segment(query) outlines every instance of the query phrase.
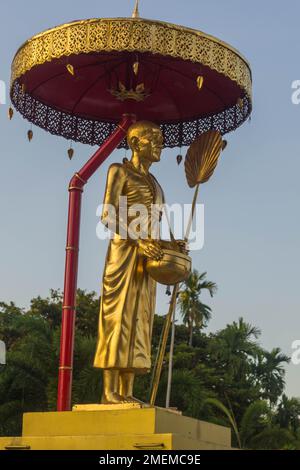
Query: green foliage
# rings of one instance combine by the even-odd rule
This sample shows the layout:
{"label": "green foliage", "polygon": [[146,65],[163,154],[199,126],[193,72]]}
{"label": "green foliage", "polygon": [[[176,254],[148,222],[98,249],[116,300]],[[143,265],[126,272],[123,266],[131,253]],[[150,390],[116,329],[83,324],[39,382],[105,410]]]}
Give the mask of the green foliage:
{"label": "green foliage", "polygon": [[[205,280],[206,274],[194,273],[181,290],[179,303],[184,323],[176,326],[171,397],[171,406],[179,409],[186,415],[233,428],[233,444],[244,448],[281,449],[294,449],[300,447],[300,401],[295,398],[288,399],[283,393],[285,384],[284,365],[290,361],[277,347],[269,352],[259,346],[260,331],[241,318],[217,332],[208,334],[204,329],[211,315],[210,307],[202,305],[199,297],[203,289],[207,289],[212,296],[217,288],[214,283]],[[56,403],[62,297],[61,291],[51,290],[48,298],[39,297],[32,299],[29,310],[22,309],[13,304],[0,303],[0,338],[7,344],[7,365],[0,368],[0,435],[21,435],[22,413],[30,411],[55,411]],[[92,367],[96,344],[98,327],[99,300],[95,293],[78,290],[73,381],[73,403],[96,403],[100,401],[102,382],[101,371]],[[135,386],[135,396],[148,402],[151,383],[151,374],[136,377]],[[154,364],[160,341],[164,320],[164,316],[154,315],[152,360]],[[157,398],[157,406],[165,406],[169,349],[169,342]]]}
{"label": "green foliage", "polygon": [[242,448],[240,433],[233,413],[232,410],[223,405],[223,403],[216,399],[212,398],[208,398],[205,402],[212,405],[218,409],[225,415],[235,434],[236,439],[238,443],[239,448]]}
{"label": "green foliage", "polygon": [[240,449],[264,450],[291,449],[296,449],[297,442],[295,438],[289,430],[273,424],[273,415],[266,401],[257,401],[248,406],[244,413],[239,428],[236,420],[232,408],[228,408],[218,400],[214,399],[207,399],[207,402],[212,404],[226,416],[228,423],[232,428],[234,432],[236,443]]}
{"label": "green foliage", "polygon": [[189,343],[192,347],[193,335],[193,327],[201,328],[207,324],[211,317],[211,308],[200,301],[200,295],[203,290],[207,290],[212,298],[218,288],[215,283],[205,280],[206,272],[199,274],[197,270],[193,270],[188,279],[183,284],[183,288],[179,292],[178,302],[184,324],[188,326],[189,330]]}

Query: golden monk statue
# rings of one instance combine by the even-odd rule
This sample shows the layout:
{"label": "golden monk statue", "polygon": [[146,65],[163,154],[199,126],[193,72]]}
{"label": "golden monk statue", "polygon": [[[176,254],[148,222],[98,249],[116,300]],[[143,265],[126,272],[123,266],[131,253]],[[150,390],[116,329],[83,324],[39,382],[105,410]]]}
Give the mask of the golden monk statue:
{"label": "golden monk statue", "polygon": [[[114,237],[110,240],[104,269],[99,321],[99,335],[93,367],[103,368],[103,386],[102,403],[113,404],[139,402],[133,395],[133,387],[135,375],[147,373],[151,367],[151,340],[156,294],[156,283],[149,275],[145,268],[147,258],[161,259],[162,251],[157,237],[152,237],[155,232],[157,236],[161,213],[159,209],[155,211],[152,207],[160,208],[164,202],[163,191],[156,179],[149,171],[151,163],[159,162],[163,145],[163,136],[159,127],[151,122],[141,121],[132,125],[128,131],[127,140],[132,153],[132,160],[110,165],[108,172],[102,216],[102,222],[107,225],[109,221],[109,207],[114,206],[117,217],[114,233]],[[129,229],[134,220],[132,213],[136,215],[134,208],[142,204],[145,209],[135,232],[140,236],[131,236],[131,230],[125,238],[122,234],[122,229]],[[126,218],[121,215],[120,201],[126,196],[127,206]]]}

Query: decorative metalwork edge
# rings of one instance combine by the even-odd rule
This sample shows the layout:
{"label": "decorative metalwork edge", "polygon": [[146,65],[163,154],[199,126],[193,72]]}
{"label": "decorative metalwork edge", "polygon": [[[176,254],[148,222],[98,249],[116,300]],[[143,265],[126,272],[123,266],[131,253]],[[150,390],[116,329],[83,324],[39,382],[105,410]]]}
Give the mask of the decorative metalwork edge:
{"label": "decorative metalwork edge", "polygon": [[114,19],[95,19],[79,21],[59,26],[39,34],[27,41],[18,51],[12,64],[11,84],[35,66],[60,58],[76,54],[118,51],[145,52],[187,60],[207,66],[235,81],[251,99],[252,93],[252,81],[250,68],[246,60],[235,49],[223,42],[202,32],[168,23],[137,18],[116,18]]}
{"label": "decorative metalwork edge", "polygon": [[[118,124],[107,122],[92,120],[77,116],[72,115],[56,109],[54,109],[36,99],[24,91],[21,83],[17,79],[13,84],[11,91],[11,99],[14,106],[28,121],[49,132],[54,135],[57,135],[76,142],[93,145],[102,145],[112,132],[117,128]],[[249,116],[252,110],[252,103],[249,97],[245,94],[240,103],[219,113],[203,118],[182,122],[176,122],[162,123],[160,126],[164,136],[164,146],[172,148],[190,145],[198,135],[209,130],[217,130],[223,135],[239,127]],[[120,148],[128,148],[125,138],[118,147]]]}

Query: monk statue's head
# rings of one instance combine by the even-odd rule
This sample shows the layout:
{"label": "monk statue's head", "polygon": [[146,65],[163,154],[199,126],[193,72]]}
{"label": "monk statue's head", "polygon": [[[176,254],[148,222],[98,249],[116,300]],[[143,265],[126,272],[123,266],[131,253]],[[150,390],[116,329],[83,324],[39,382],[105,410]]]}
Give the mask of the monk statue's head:
{"label": "monk statue's head", "polygon": [[159,126],[151,122],[145,121],[138,121],[129,128],[127,135],[127,139],[128,145],[132,151],[133,155],[136,155],[139,159],[144,160],[149,160],[151,163],[160,161],[161,152],[163,147],[163,136],[161,130]]}

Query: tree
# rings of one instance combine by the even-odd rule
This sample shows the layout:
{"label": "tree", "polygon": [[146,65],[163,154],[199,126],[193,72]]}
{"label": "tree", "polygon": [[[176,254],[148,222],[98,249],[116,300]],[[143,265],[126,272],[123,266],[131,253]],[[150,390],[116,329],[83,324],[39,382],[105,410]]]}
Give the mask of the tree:
{"label": "tree", "polygon": [[7,364],[1,372],[0,379],[0,433],[6,435],[18,435],[21,431],[21,427],[22,413],[28,411],[43,411],[48,409],[48,395],[47,391],[49,380],[56,371],[55,355],[51,339],[52,335],[49,324],[42,318],[38,318],[29,314],[25,315],[17,316],[11,321],[11,330],[19,334],[14,335],[15,340],[8,350],[7,359]]}
{"label": "tree", "polygon": [[199,274],[197,270],[194,270],[189,277],[184,283],[184,289],[179,292],[179,297],[178,301],[184,324],[188,326],[189,332],[189,345],[192,346],[193,338],[193,327],[202,328],[208,322],[211,317],[211,308],[200,301],[200,295],[203,290],[207,290],[212,298],[217,289],[216,283],[205,280],[206,272]]}
{"label": "tree", "polygon": [[[60,328],[62,304],[62,294],[56,290],[50,290],[50,296],[44,299],[39,296],[31,300],[30,309],[26,311],[17,307],[13,304],[0,303],[0,339],[4,340],[7,348],[7,364],[0,370],[0,435],[19,435],[21,431],[22,413],[29,411],[50,411],[56,409],[57,387],[57,377],[59,360],[60,340]],[[73,386],[74,390],[73,399],[78,403],[95,402],[99,401],[101,385],[101,376],[100,371],[92,368],[92,361],[96,345],[98,310],[99,301],[94,292],[88,292],[78,289],[77,294],[77,312],[75,348],[74,375]]]}
{"label": "tree", "polygon": [[257,383],[253,371],[253,366],[260,351],[257,341],[260,334],[260,330],[240,318],[238,321],[226,326],[223,330],[218,331],[212,338],[208,346],[208,353],[211,365],[218,371],[218,379],[216,382],[216,392],[220,400],[225,403],[230,402],[234,410],[238,423],[241,418],[246,408],[253,402],[262,398],[260,384]]}
{"label": "tree", "polygon": [[299,433],[300,427],[300,398],[288,398],[284,393],[278,406],[276,415],[275,420],[281,428],[285,428],[290,430],[297,438]]}
{"label": "tree", "polygon": [[[174,372],[170,404],[189,416],[225,426],[230,424],[229,414],[233,417],[243,446],[249,448],[273,449],[278,448],[292,449],[300,447],[299,400],[282,395],[278,405],[278,394],[284,387],[284,368],[288,358],[276,347],[269,353],[258,344],[260,330],[241,319],[214,333],[206,333],[203,328],[194,328],[192,346],[188,345],[191,334],[189,324],[177,324],[176,329],[173,364]],[[0,303],[0,338],[7,344],[7,364],[0,369],[0,435],[20,435],[23,412],[56,410],[57,383],[60,343],[61,292],[52,290],[47,298],[38,297],[32,300],[29,310],[19,308],[13,303]],[[73,404],[99,402],[101,393],[101,370],[92,368],[96,344],[99,301],[95,293],[78,290],[73,381]],[[136,378],[134,395],[144,401],[149,401],[151,374],[146,374]],[[152,354],[152,364],[154,364],[165,318],[155,314],[153,327]],[[169,340],[156,404],[164,407],[167,379],[167,363],[170,346]],[[207,399],[218,400],[227,409],[227,413],[211,403]],[[276,378],[280,378],[278,390],[274,385]],[[239,444],[236,436],[234,446]],[[272,397],[274,404],[270,405]]]}
{"label": "tree", "polygon": [[231,407],[227,408],[223,403],[216,399],[206,399],[207,403],[211,404],[224,414],[233,430],[237,444],[240,449],[249,449],[274,450],[288,448],[295,448],[295,439],[287,429],[283,429],[273,423],[273,417],[270,409],[266,401],[258,401],[251,403],[245,411],[239,427]]}
{"label": "tree", "polygon": [[63,296],[59,290],[50,289],[50,297],[43,299],[39,296],[31,300],[30,307],[30,313],[38,318],[42,317],[47,321],[52,328],[60,327]]}
{"label": "tree", "polygon": [[285,375],[284,363],[290,363],[290,358],[281,352],[280,348],[274,348],[269,352],[262,349],[258,355],[258,358],[256,366],[256,375],[264,391],[264,398],[268,399],[273,406],[278,400],[284,389],[285,385],[284,375]]}

